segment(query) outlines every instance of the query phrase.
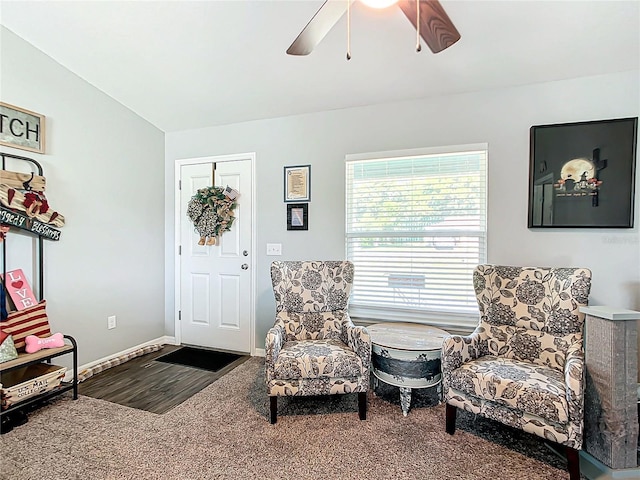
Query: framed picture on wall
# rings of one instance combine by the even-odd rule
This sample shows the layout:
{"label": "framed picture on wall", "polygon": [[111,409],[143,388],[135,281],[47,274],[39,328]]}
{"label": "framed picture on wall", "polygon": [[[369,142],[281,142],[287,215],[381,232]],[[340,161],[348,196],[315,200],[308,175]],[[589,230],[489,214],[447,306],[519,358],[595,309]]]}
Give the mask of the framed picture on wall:
{"label": "framed picture on wall", "polygon": [[287,230],[308,230],[308,204],[304,203],[305,204],[287,204]]}
{"label": "framed picture on wall", "polygon": [[19,107],[2,102],[0,102],[0,145],[11,147],[37,153],[45,153],[45,116],[41,114]]}
{"label": "framed picture on wall", "polygon": [[530,158],[528,220],[528,228],[566,228],[570,227],[591,228],[633,228],[634,198],[638,117],[596,121],[534,126],[530,128]]}
{"label": "framed picture on wall", "polygon": [[303,165],[299,166],[284,166],[284,202],[306,202],[310,201],[310,175],[311,165]]}

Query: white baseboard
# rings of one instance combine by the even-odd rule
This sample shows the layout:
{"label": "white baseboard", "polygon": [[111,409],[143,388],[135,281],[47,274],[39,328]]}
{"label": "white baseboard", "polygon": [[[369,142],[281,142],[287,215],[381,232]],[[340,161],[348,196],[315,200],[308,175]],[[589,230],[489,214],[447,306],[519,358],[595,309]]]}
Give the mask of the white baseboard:
{"label": "white baseboard", "polygon": [[[159,344],[164,345],[168,344],[171,345],[176,345],[175,337],[171,336],[163,336],[129,348],[124,350],[82,365],[78,367],[79,372],[80,372],[93,367],[103,362],[122,356],[149,345]],[[72,381],[74,374],[74,369],[68,369],[65,375],[64,381]]]}
{"label": "white baseboard", "polygon": [[265,349],[255,348],[254,351],[254,356],[263,357],[267,356],[266,355]]}

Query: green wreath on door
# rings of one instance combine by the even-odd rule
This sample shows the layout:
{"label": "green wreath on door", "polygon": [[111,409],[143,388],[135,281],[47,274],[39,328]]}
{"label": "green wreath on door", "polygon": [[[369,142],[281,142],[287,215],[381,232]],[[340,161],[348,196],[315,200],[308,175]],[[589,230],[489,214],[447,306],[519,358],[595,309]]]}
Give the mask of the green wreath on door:
{"label": "green wreath on door", "polygon": [[224,188],[212,186],[197,190],[197,192],[190,200],[187,207],[187,215],[194,224],[196,231],[200,234],[200,239],[197,245],[215,245],[218,237],[224,232],[230,230],[235,219],[233,211],[237,207],[236,199],[238,195],[237,192],[229,187]]}

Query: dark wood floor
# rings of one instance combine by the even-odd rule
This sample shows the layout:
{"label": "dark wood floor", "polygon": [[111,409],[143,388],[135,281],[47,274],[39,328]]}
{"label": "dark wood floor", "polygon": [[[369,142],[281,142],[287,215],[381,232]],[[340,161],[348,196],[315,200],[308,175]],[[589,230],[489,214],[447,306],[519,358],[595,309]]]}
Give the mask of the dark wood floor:
{"label": "dark wood floor", "polygon": [[162,414],[181,403],[248,359],[248,356],[243,356],[217,372],[212,372],[200,369],[156,361],[154,359],[180,348],[179,346],[166,345],[160,350],[131,360],[93,376],[79,384],[79,393],[88,396],[155,413]]}

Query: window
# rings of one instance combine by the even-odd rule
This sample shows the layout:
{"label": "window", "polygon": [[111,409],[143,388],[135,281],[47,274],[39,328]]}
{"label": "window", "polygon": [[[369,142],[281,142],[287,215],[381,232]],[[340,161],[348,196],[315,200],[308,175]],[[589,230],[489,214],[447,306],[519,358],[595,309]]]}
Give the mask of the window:
{"label": "window", "polygon": [[346,242],[347,258],[355,264],[355,275],[350,304],[352,315],[357,318],[422,321],[441,325],[468,326],[477,324],[478,309],[472,283],[472,273],[475,266],[486,261],[486,183],[487,145],[470,146],[346,156]]}

